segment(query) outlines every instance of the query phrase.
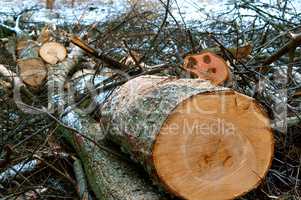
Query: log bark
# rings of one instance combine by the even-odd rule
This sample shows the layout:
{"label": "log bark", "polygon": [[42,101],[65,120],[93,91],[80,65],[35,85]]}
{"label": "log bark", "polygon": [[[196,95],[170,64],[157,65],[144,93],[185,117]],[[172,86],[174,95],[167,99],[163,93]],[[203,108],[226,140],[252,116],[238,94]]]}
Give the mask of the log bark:
{"label": "log bark", "polygon": [[[159,193],[149,182],[147,179],[137,172],[137,167],[130,163],[112,154],[101,149],[91,142],[86,140],[75,133],[71,133],[69,129],[61,128],[64,137],[72,144],[81,160],[90,186],[95,194],[97,199],[102,200],[161,200],[166,199],[163,194]],[[104,133],[98,124],[89,117],[85,117],[76,111],[72,111],[62,118],[62,120],[65,124],[76,129],[80,133],[97,141],[102,144],[103,135]]]}
{"label": "log bark", "polygon": [[[65,101],[63,97],[64,91],[64,85],[68,75],[72,69],[76,66],[81,58],[82,54],[83,56],[83,51],[79,48],[73,45],[72,44],[70,53],[66,56],[68,57],[61,62],[60,62],[54,65],[48,65],[48,78],[47,83],[49,99],[51,99],[49,103],[48,108],[51,112],[57,111],[57,113],[61,113],[64,111],[64,107]],[[82,33],[83,36],[86,33]]]}
{"label": "log bark", "polygon": [[[103,120],[110,131],[107,138],[120,145],[122,150],[130,155],[133,160],[141,164],[156,183],[163,187],[171,193],[187,200],[197,200],[201,199],[212,200],[223,200],[236,198],[256,187],[262,180],[269,169],[273,155],[273,138],[269,120],[262,108],[253,99],[226,88],[212,86],[209,82],[195,79],[178,79],[154,76],[144,76],[132,80],[115,90],[102,109]],[[237,184],[242,179],[243,183]]]}
{"label": "log bark", "polygon": [[[160,200],[165,198],[149,183],[141,175],[137,174],[136,168],[130,164],[112,154],[101,149],[96,144],[75,133],[78,132],[101,143],[102,143],[103,133],[99,128],[99,125],[94,122],[89,116],[83,116],[77,111],[68,111],[66,115],[62,115],[61,118],[62,122],[66,125],[73,128],[77,132],[61,127],[60,130],[62,134],[70,143],[73,146],[81,160],[90,186],[98,199],[103,200]],[[50,108],[57,108],[57,114],[65,113],[64,104],[64,84],[68,74],[78,62],[83,53],[81,49],[74,46],[66,59],[58,64],[49,66],[48,81],[47,83],[50,97]]]}

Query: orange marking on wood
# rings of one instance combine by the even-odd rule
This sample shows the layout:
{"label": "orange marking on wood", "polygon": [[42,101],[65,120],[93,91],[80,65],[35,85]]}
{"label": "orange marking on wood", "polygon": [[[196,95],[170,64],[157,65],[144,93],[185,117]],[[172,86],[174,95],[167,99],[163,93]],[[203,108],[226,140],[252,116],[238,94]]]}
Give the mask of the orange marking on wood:
{"label": "orange marking on wood", "polygon": [[190,55],[185,58],[183,67],[188,71],[196,75],[201,79],[205,79],[211,81],[213,84],[218,85],[223,83],[227,80],[229,79],[229,68],[227,64],[224,60],[224,59],[217,55],[211,52],[204,52],[197,55]]}

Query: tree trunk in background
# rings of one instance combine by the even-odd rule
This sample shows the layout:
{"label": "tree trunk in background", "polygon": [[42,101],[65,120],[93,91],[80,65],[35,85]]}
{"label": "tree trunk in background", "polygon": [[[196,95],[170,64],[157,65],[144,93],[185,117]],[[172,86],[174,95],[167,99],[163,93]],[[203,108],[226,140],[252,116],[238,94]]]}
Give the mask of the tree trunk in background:
{"label": "tree trunk in background", "polygon": [[216,87],[204,81],[193,79],[177,79],[154,76],[145,76],[131,80],[113,92],[111,96],[101,110],[104,122],[110,130],[107,138],[120,145],[122,150],[130,155],[133,160],[141,164],[156,182],[172,193],[185,199],[192,200],[201,200],[232,199],[245,193],[252,189],[260,183],[270,166],[273,154],[273,137],[268,117],[256,102],[251,98],[226,88]]}

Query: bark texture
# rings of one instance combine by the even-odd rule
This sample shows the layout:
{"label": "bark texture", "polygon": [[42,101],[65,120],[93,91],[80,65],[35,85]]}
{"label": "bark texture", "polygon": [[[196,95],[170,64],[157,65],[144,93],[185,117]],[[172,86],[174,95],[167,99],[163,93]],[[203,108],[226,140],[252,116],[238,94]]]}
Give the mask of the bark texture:
{"label": "bark texture", "polygon": [[[158,192],[148,181],[137,172],[137,168],[124,160],[101,149],[91,142],[84,139],[80,136],[72,133],[68,130],[64,128],[60,128],[63,134],[76,150],[83,164],[89,184],[96,195],[97,199],[104,200],[161,200],[165,199],[163,195]],[[81,116],[80,112],[70,111],[62,120],[65,124],[70,126],[89,137],[101,143],[101,140],[104,135],[98,123],[92,121],[90,117]]]}
{"label": "bark texture", "polygon": [[221,87],[216,87],[212,85],[207,81],[195,79],[179,79],[155,76],[142,76],[128,82],[115,91],[108,100],[102,109],[102,115],[107,122],[109,133],[107,137],[111,140],[120,145],[123,151],[131,155],[132,159],[144,166],[145,170],[158,182],[159,178],[158,179],[152,158],[152,149],[158,134],[164,122],[176,106],[183,101],[194,95],[211,91],[229,90]]}
{"label": "bark texture", "polygon": [[[101,149],[96,145],[80,136],[67,129],[62,127],[60,130],[65,138],[69,141],[76,151],[81,160],[90,186],[98,199],[103,200],[157,200],[162,199],[163,195],[159,194],[145,179],[138,174],[135,167],[111,154]],[[68,74],[78,62],[83,52],[77,47],[73,47],[72,51],[64,61],[54,65],[50,66],[48,74],[48,91],[51,98],[50,104],[51,108],[57,108],[57,111],[65,111],[64,106],[64,92],[63,87]],[[103,133],[100,129],[98,124],[94,122],[90,117],[81,115],[80,112],[73,111],[69,111],[66,115],[62,116],[63,123],[88,137],[100,142],[103,137]]]}
{"label": "bark texture", "polygon": [[72,46],[72,49],[67,58],[61,62],[58,63],[54,65],[48,65],[48,78],[47,85],[48,89],[49,99],[53,99],[49,102],[49,110],[53,111],[57,110],[56,111],[60,113],[63,112],[64,108],[64,100],[63,96],[64,92],[64,85],[67,77],[69,73],[75,66],[79,61],[81,56],[83,55],[83,51],[79,48],[75,46]]}

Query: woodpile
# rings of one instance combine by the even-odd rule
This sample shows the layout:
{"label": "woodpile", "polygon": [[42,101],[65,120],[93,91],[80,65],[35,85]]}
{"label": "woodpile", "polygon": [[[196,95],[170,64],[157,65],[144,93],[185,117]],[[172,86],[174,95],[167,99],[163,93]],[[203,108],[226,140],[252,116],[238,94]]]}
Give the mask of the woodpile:
{"label": "woodpile", "polygon": [[40,58],[38,53],[39,49],[39,47],[38,43],[27,38],[24,39],[24,37],[20,37],[17,41],[16,48],[17,46],[17,63],[20,76],[24,83],[31,87],[32,88],[38,89],[41,85],[43,85],[46,79],[47,75],[47,68],[45,64],[41,58]]}
{"label": "woodpile", "polygon": [[[199,79],[182,79],[170,76],[149,76],[147,71],[137,74],[127,71],[130,67],[92,48],[79,37],[73,36],[69,38],[71,42],[69,54],[63,45],[50,39],[49,32],[44,38],[34,42],[23,35],[19,36],[16,44],[17,54],[18,72],[22,81],[34,91],[44,85],[48,86],[49,104],[47,112],[51,117],[50,112],[57,117],[60,124],[60,131],[73,147],[81,160],[89,185],[98,199],[111,200],[149,200],[170,199],[174,197],[189,200],[224,200],[233,199],[246,193],[259,185],[264,178],[270,166],[273,157],[274,141],[269,119],[263,108],[253,99],[228,88],[217,86],[223,84],[231,78],[228,64],[220,57],[211,52],[203,52],[197,55],[190,55],[185,58],[184,68],[188,71],[197,75]],[[77,110],[72,112],[72,121],[68,118],[70,110],[66,109],[64,91],[69,76],[85,52],[101,60],[112,69],[122,70],[130,77],[129,81],[123,80],[100,107],[98,111],[101,116],[98,124],[90,116],[84,116]],[[4,66],[0,66],[1,73],[5,75],[11,74]],[[111,150],[108,141],[115,143],[120,149]],[[142,173],[133,162],[145,168]],[[137,64],[134,57],[130,64]],[[158,72],[153,68],[153,73]],[[144,171],[148,176],[143,175]]]}
{"label": "woodpile", "polygon": [[[301,108],[301,55],[299,47],[301,43],[300,14],[291,11],[293,7],[300,11],[293,1],[273,2],[269,5],[260,1],[235,1],[235,4],[223,5],[229,9],[214,9],[204,17],[203,13],[194,11],[193,6],[184,1],[161,1],[154,7],[144,0],[123,3],[102,1],[47,0],[43,1],[30,0],[19,4],[20,0],[5,0],[0,2],[0,106],[0,132],[3,132],[0,144],[0,180],[0,199],[45,199],[54,197],[85,200],[175,200],[300,199],[301,140],[300,136]],[[246,11],[248,15],[242,15],[241,10]]]}

